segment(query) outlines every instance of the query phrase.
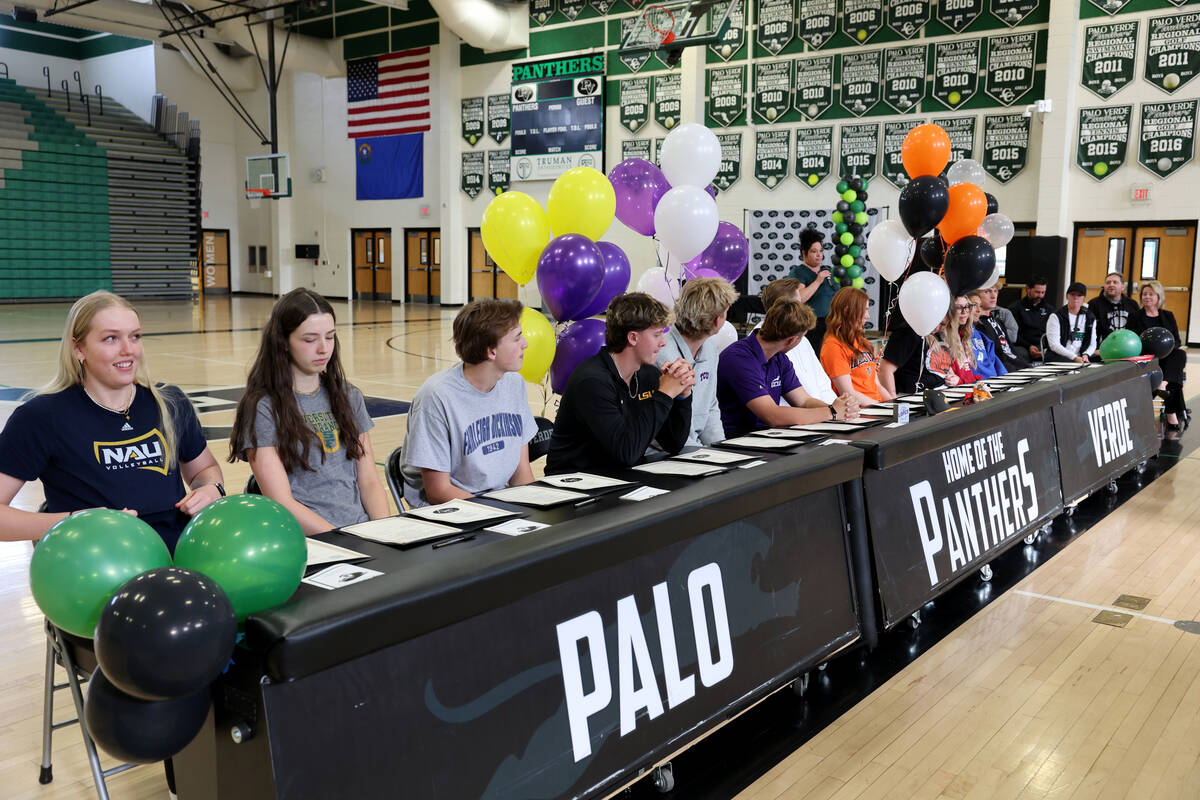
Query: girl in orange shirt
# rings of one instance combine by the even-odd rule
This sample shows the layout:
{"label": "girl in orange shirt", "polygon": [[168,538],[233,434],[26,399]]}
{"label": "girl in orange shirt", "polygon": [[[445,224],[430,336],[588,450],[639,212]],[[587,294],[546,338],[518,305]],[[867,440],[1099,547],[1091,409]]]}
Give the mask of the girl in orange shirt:
{"label": "girl in orange shirt", "polygon": [[853,394],[864,405],[892,399],[893,395],[879,383],[878,361],[874,348],[865,336],[864,331],[869,315],[869,300],[865,291],[845,286],[834,295],[827,320],[826,333],[821,347],[820,361],[838,394]]}

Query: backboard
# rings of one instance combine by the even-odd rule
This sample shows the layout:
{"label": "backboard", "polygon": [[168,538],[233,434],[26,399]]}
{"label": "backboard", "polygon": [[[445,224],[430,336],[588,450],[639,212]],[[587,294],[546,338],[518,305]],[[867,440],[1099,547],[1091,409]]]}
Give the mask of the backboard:
{"label": "backboard", "polygon": [[620,44],[620,52],[633,54],[658,50],[679,51],[686,47],[709,44],[719,39],[729,27],[731,15],[744,0],[666,0],[662,2],[647,4],[642,13],[642,20],[631,27]]}
{"label": "backboard", "polygon": [[288,153],[246,157],[245,191],[247,199],[259,199],[263,198],[278,199],[292,196],[292,182],[290,177]]}

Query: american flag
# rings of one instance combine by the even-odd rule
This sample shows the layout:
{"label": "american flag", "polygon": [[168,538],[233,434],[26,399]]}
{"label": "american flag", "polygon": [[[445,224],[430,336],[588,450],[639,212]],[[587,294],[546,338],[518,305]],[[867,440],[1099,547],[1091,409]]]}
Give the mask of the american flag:
{"label": "american flag", "polygon": [[354,60],[347,63],[348,119],[348,138],[355,138],[397,135],[430,131],[430,48],[425,47],[380,56]]}

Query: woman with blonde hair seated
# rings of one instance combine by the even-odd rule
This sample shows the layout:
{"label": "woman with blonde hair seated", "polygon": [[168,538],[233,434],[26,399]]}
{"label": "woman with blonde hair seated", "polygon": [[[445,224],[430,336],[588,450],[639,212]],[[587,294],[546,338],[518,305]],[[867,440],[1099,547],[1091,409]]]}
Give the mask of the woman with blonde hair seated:
{"label": "woman with blonde hair seated", "polygon": [[1185,403],[1184,389],[1186,361],[1186,352],[1182,347],[1182,341],[1174,314],[1165,308],[1165,291],[1163,285],[1157,280],[1142,282],[1139,294],[1141,308],[1130,315],[1126,328],[1139,335],[1151,327],[1162,327],[1171,333],[1177,346],[1167,357],[1159,360],[1164,379],[1155,390],[1155,394],[1163,398],[1167,430],[1176,431],[1188,425],[1189,418]]}

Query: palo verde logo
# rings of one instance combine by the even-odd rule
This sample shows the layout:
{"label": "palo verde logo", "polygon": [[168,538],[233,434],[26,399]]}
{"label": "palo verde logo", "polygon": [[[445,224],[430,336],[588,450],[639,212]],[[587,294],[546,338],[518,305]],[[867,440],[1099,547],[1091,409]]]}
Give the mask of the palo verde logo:
{"label": "palo verde logo", "polygon": [[156,428],[141,436],[119,442],[94,442],[94,454],[99,464],[107,471],[115,471],[131,469],[147,469],[167,475],[168,451],[165,436]]}

